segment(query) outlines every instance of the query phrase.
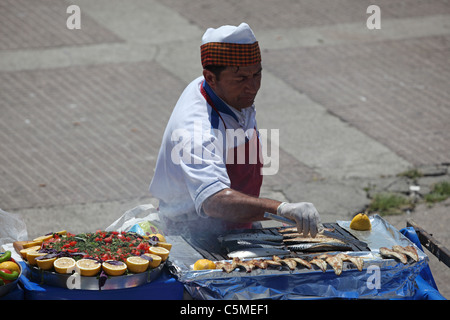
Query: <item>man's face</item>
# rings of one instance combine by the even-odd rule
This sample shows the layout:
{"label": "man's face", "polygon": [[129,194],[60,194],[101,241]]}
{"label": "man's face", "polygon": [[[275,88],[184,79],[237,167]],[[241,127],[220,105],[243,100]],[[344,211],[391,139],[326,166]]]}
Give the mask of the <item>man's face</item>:
{"label": "man's face", "polygon": [[205,69],[204,75],[207,82],[217,95],[229,105],[239,110],[249,107],[253,104],[257,93],[261,85],[262,71],[261,63],[243,67],[227,67],[221,72],[218,80],[213,73]]}

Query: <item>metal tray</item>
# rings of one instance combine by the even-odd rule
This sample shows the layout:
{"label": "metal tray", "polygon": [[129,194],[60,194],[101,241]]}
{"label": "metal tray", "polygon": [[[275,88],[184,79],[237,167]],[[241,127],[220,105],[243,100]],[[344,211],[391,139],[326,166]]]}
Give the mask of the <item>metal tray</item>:
{"label": "metal tray", "polygon": [[53,271],[48,271],[42,270],[35,266],[32,266],[26,263],[29,272],[28,277],[30,280],[41,285],[48,285],[62,288],[80,290],[110,290],[123,289],[141,286],[151,282],[160,276],[166,262],[162,262],[157,268],[150,269],[143,273],[131,274],[120,276],[109,276],[103,286],[100,286],[100,280],[98,275],[90,277],[81,276],[77,273],[69,274],[60,274]]}

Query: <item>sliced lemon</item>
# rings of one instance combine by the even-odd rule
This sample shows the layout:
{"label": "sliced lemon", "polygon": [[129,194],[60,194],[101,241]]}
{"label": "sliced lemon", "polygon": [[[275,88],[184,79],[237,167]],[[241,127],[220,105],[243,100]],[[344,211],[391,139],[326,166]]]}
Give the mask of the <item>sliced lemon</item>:
{"label": "sliced lemon", "polygon": [[53,266],[56,272],[61,274],[70,273],[74,270],[76,265],[76,261],[72,258],[68,257],[63,257],[56,259],[53,264]]}
{"label": "sliced lemon", "polygon": [[37,263],[35,259],[40,256],[46,255],[48,253],[41,253],[37,251],[39,250],[34,250],[27,252],[27,260],[30,265],[37,265]]}
{"label": "sliced lemon", "polygon": [[162,247],[170,251],[172,247],[172,244],[165,242],[158,242],[157,245],[158,247]]}
{"label": "sliced lemon", "polygon": [[23,247],[24,249],[29,248],[35,246],[41,246],[42,242],[43,241],[28,241],[28,242],[23,244]]}
{"label": "sliced lemon", "polygon": [[51,235],[46,235],[38,237],[32,240],[35,242],[39,242],[41,243],[52,238],[53,237],[52,233]]}
{"label": "sliced lemon", "polygon": [[350,224],[350,228],[355,230],[364,231],[371,230],[371,223],[369,218],[366,214],[360,213],[353,218]]}
{"label": "sliced lemon", "polygon": [[163,262],[166,261],[169,255],[169,250],[165,249],[167,248],[159,247],[154,247],[154,246],[149,248],[149,253],[151,253],[160,256]]}
{"label": "sliced lemon", "polygon": [[68,232],[66,230],[62,230],[54,233],[56,233],[56,234],[60,235],[64,235]]}
{"label": "sliced lemon", "polygon": [[78,260],[76,263],[76,265],[80,271],[80,275],[83,276],[93,276],[97,275],[101,268],[101,263],[93,259],[86,259],[85,258]]}
{"label": "sliced lemon", "polygon": [[34,246],[30,247],[23,249],[19,251],[20,254],[23,259],[27,259],[27,253],[30,251],[38,251],[40,248],[40,246]]}
{"label": "sliced lemon", "polygon": [[127,268],[127,266],[124,262],[120,261],[112,260],[106,260],[106,261],[102,263],[102,268],[105,272],[107,275],[114,276],[118,276],[122,275],[126,272]]}
{"label": "sliced lemon", "polygon": [[148,256],[153,259],[151,260],[153,261],[149,261],[149,268],[155,268],[159,266],[161,264],[162,260],[160,256],[153,254],[149,253],[145,253],[144,255]]}
{"label": "sliced lemon", "polygon": [[216,267],[214,262],[210,260],[206,259],[198,259],[194,264],[193,269],[196,270],[200,270],[215,269]]}
{"label": "sliced lemon", "polygon": [[54,261],[58,258],[55,257],[54,258],[44,259],[36,259],[37,266],[41,269],[44,270],[49,270],[53,268]]}
{"label": "sliced lemon", "polygon": [[133,273],[141,273],[146,271],[149,265],[149,261],[146,259],[142,258],[138,256],[131,256],[126,259],[126,264],[127,266],[129,271]]}

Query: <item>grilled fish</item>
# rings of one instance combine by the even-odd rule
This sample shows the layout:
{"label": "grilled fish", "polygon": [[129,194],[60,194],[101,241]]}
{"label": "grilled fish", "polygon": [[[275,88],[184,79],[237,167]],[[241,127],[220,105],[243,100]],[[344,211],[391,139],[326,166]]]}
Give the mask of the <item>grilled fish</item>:
{"label": "grilled fish", "polygon": [[297,266],[297,262],[294,260],[290,258],[281,259],[280,257],[276,256],[274,256],[273,259],[273,261],[282,263],[283,264],[287,266],[291,270],[295,270],[296,266]]}
{"label": "grilled fish", "polygon": [[[280,227],[278,230],[279,232],[284,234],[285,233],[298,233],[297,227],[293,226],[289,227]],[[323,231],[327,231],[332,232],[336,229],[332,228],[323,228]],[[318,237],[320,235],[321,235],[319,231]]]}
{"label": "grilled fish", "polygon": [[291,254],[290,253],[290,251],[282,249],[276,248],[246,248],[244,249],[230,252],[226,255],[230,258],[234,258],[236,257],[241,259],[250,258],[264,257],[276,255],[282,255],[282,256]]}
{"label": "grilled fish", "polygon": [[251,260],[253,264],[254,266],[255,264],[255,267],[262,269],[266,269],[269,265],[270,264],[266,261],[268,260],[260,259],[254,259],[252,260]]}
{"label": "grilled fish", "polygon": [[356,257],[342,253],[337,254],[338,259],[339,258],[343,261],[348,261],[355,265],[359,271],[361,271],[363,270],[364,260],[360,257]]}
{"label": "grilled fish", "polygon": [[227,241],[222,243],[222,247],[226,248],[228,252],[240,250],[250,248],[276,248],[280,249],[284,247],[283,243],[281,242],[275,242],[260,240],[234,240],[232,241]]}
{"label": "grilled fish", "polygon": [[217,237],[220,242],[224,242],[242,240],[256,240],[265,241],[280,242],[284,239],[282,235],[278,235],[270,234],[259,232],[248,232],[246,233],[231,233],[221,236]]}
{"label": "grilled fish", "polygon": [[247,272],[251,272],[256,266],[253,262],[253,260],[247,261],[242,261],[238,258],[236,257],[234,258],[233,259],[233,263],[235,263],[237,267],[243,267],[246,271]]}
{"label": "grilled fish", "polygon": [[287,248],[292,251],[310,252],[327,251],[335,250],[342,251],[350,250],[352,248],[347,244],[339,241],[339,242],[334,241],[336,242],[313,243],[303,243],[292,245],[288,245]]}
{"label": "grilled fish", "polygon": [[325,272],[327,268],[327,264],[324,260],[317,258],[315,258],[308,262],[311,264],[313,264],[315,265],[324,272]]}
{"label": "grilled fish", "polygon": [[302,265],[310,269],[312,267],[310,263],[305,260],[302,259],[297,257],[293,257],[285,258],[283,259],[277,256],[273,256],[272,260],[283,264],[287,266],[291,270],[295,270],[297,266],[298,265]]}
{"label": "grilled fish", "polygon": [[342,259],[341,259],[335,255],[334,256],[330,255],[325,260],[334,270],[336,275],[340,275],[342,272],[343,267],[343,263]]}
{"label": "grilled fish", "polygon": [[398,253],[400,253],[410,257],[411,258],[415,261],[419,261],[419,257],[417,252],[415,248],[413,246],[409,246],[403,247],[398,245],[394,245],[392,248],[392,250]]}
{"label": "grilled fish", "polygon": [[317,238],[307,237],[296,237],[292,238],[287,238],[282,241],[286,244],[309,243],[329,243],[327,242],[336,243],[340,243],[345,244],[345,242],[333,238],[327,237],[321,237]]}
{"label": "grilled fish", "polygon": [[216,269],[221,269],[226,272],[229,273],[233,271],[237,268],[237,266],[236,262],[232,261],[231,263],[226,261],[225,262],[221,262],[219,261],[215,263],[216,267]]}
{"label": "grilled fish", "polygon": [[397,252],[394,251],[385,247],[380,247],[379,250],[381,256],[387,258],[395,258],[399,260],[404,264],[407,264],[407,258],[405,254]]}
{"label": "grilled fish", "polygon": [[318,255],[317,259],[324,259],[326,263],[327,263],[332,267],[335,272],[336,275],[340,275],[342,273],[343,265],[343,260],[337,255],[333,255],[323,254],[319,256]]}
{"label": "grilled fish", "polygon": [[312,267],[311,264],[307,261],[303,259],[296,257],[292,257],[294,258],[289,258],[291,259],[295,261],[295,262],[308,268],[309,269],[313,268]]}

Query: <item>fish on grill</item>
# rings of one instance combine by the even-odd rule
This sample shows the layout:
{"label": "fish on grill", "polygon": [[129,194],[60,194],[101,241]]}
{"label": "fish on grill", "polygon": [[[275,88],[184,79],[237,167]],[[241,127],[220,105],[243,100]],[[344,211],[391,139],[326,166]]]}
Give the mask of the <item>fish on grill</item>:
{"label": "fish on grill", "polygon": [[321,270],[324,272],[325,272],[327,268],[327,264],[324,260],[317,258],[315,258],[308,262],[311,264],[313,264],[315,265]]}
{"label": "fish on grill", "polygon": [[351,246],[343,242],[339,242],[335,241],[334,242],[312,243],[301,243],[292,245],[288,245],[287,248],[292,251],[296,252],[300,251],[301,252],[308,252],[331,251],[344,251],[351,250]]}
{"label": "fish on grill", "polygon": [[314,237],[316,238],[308,237],[289,237],[282,240],[286,244],[307,243],[324,243],[328,242],[345,243],[343,241],[328,237],[322,236],[324,237]]}
{"label": "fish on grill", "polygon": [[[293,226],[289,226],[291,227],[282,227],[278,228],[278,231],[283,234],[296,233],[298,234],[298,230],[297,227]],[[322,232],[323,231],[327,231],[332,232],[336,229],[332,228],[323,228]],[[318,236],[322,235],[321,234],[320,231],[317,235]]]}
{"label": "fish on grill", "polygon": [[228,252],[240,250],[248,248],[276,248],[280,249],[285,247],[284,246],[282,242],[275,242],[260,240],[233,240],[231,241],[227,241],[222,243],[222,247],[226,248]]}
{"label": "fish on grill", "polygon": [[215,262],[216,269],[221,269],[226,272],[229,273],[233,271],[237,268],[237,265],[235,261],[233,260],[232,262],[224,261],[223,262],[221,261]]}
{"label": "fish on grill", "polygon": [[392,250],[398,253],[400,253],[410,257],[411,258],[415,261],[419,261],[419,257],[416,249],[412,246],[407,246],[403,247],[399,245],[394,245],[392,248]]}
{"label": "fish on grill", "polygon": [[309,269],[311,269],[311,264],[305,260],[297,257],[293,257],[285,258],[283,259],[277,256],[273,256],[273,261],[282,263],[283,264],[287,266],[291,270],[295,270],[297,266],[298,265],[302,265],[308,268]]}
{"label": "fish on grill", "polygon": [[254,268],[265,269],[272,267],[281,268],[284,264],[291,270],[295,270],[298,265],[306,266],[309,270],[312,268],[311,264],[305,260],[297,257],[283,258],[275,255],[270,259],[261,259],[241,260],[240,258],[236,257],[229,261],[219,261],[215,262],[216,269],[221,269],[226,272],[229,273],[233,271],[238,268],[243,268],[247,272],[251,272]]}
{"label": "fish on grill", "polygon": [[283,240],[283,236],[280,234],[272,234],[260,232],[246,232],[242,233],[231,233],[224,235],[218,236],[218,240],[223,243],[224,242],[242,240],[256,240],[265,241],[280,242]]}
{"label": "fish on grill", "polygon": [[274,248],[246,248],[239,250],[229,252],[227,255],[229,258],[233,258],[238,257],[236,258],[244,259],[262,257],[277,255],[285,256],[290,254],[290,252],[291,251],[280,248],[272,247]]}
{"label": "fish on grill", "polygon": [[395,258],[399,260],[404,264],[407,264],[407,258],[405,254],[397,252],[393,250],[389,249],[385,247],[380,247],[379,250],[381,256],[385,258]]}
{"label": "fish on grill", "polygon": [[312,267],[311,264],[307,261],[303,259],[296,257],[292,257],[294,258],[289,258],[295,261],[296,263],[304,266],[308,268],[309,269],[313,268]]}
{"label": "fish on grill", "polygon": [[317,259],[321,259],[325,260],[326,263],[332,267],[335,272],[335,274],[339,276],[342,272],[343,266],[343,261],[339,256],[335,255],[321,254],[323,255],[318,256]]}
{"label": "fish on grill", "polygon": [[348,261],[355,265],[358,270],[361,271],[363,270],[364,261],[361,257],[357,257],[342,253],[337,254],[338,259],[339,258],[343,261]]}

